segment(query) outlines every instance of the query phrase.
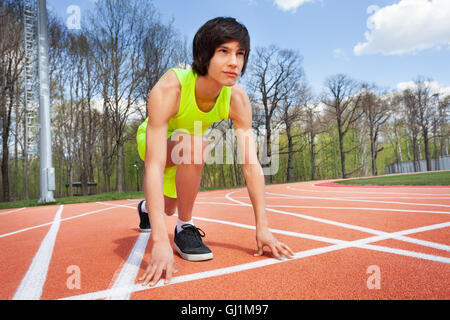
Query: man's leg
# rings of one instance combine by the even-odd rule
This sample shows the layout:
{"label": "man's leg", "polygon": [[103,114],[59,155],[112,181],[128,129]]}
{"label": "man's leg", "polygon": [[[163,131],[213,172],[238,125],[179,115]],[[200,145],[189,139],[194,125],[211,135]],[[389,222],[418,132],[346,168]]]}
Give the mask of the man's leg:
{"label": "man's leg", "polygon": [[[148,212],[148,206],[146,201],[144,200],[143,200],[139,202],[138,207],[138,211],[140,219],[140,221],[139,228],[141,232],[150,232],[151,230],[149,217]],[[167,216],[172,216],[176,211],[177,203],[177,199],[175,198],[171,198],[164,195],[164,210]],[[145,182],[144,184],[144,189],[145,187]]]}
{"label": "man's leg", "polygon": [[172,148],[170,154],[173,162],[178,165],[175,179],[177,194],[178,218],[178,224],[175,229],[174,244],[175,248],[182,258],[192,261],[200,261],[212,259],[213,255],[210,249],[204,245],[201,239],[205,234],[202,230],[193,225],[192,216],[192,212],[196,197],[201,183],[202,171],[209,149],[209,144],[200,136],[183,135],[177,139],[179,143],[176,148]]}
{"label": "man's leg", "polygon": [[209,145],[207,141],[200,136],[193,136],[184,134],[174,137],[175,143],[168,143],[168,157],[170,157],[170,161],[169,165],[177,164],[178,166],[175,179],[177,194],[178,215],[181,220],[189,222],[192,218],[192,209],[200,186],[202,174],[202,170],[205,163]]}
{"label": "man's leg", "polygon": [[[187,134],[180,134],[173,139],[169,138],[167,141],[167,151],[166,168],[178,165],[175,181],[177,192],[177,198],[168,197],[164,195],[165,209],[165,213],[169,216],[173,215],[176,211],[178,205],[178,215],[181,221],[190,221],[192,218],[192,210],[200,185],[203,165],[206,161],[206,156],[208,151],[209,144],[200,136],[195,137]],[[147,212],[148,206],[143,210]],[[144,193],[145,191],[145,182],[144,184]]]}
{"label": "man's leg", "polygon": [[[149,211],[149,206],[146,200],[142,200],[137,207],[140,219],[139,228],[141,232],[150,232],[151,230],[150,222],[148,213]],[[177,198],[168,197],[164,194],[164,209],[165,213],[169,216],[173,215],[176,211],[177,205]],[[171,160],[170,153],[176,144],[169,139],[167,141],[167,148],[168,154],[165,167],[170,167],[175,165]],[[138,136],[137,141],[141,148],[140,153],[145,154],[145,134],[141,135],[143,136]],[[144,181],[143,186],[144,190],[144,194],[146,193],[145,175],[144,176]]]}

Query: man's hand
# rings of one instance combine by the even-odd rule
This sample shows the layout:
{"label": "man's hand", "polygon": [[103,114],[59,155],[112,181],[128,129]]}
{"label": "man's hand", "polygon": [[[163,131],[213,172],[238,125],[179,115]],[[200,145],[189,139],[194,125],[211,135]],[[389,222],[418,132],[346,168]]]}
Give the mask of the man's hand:
{"label": "man's hand", "polygon": [[254,256],[262,256],[264,253],[263,247],[268,246],[272,253],[276,258],[280,260],[282,259],[281,255],[282,255],[288,258],[293,258],[294,253],[287,245],[283,243],[278,241],[271,233],[268,228],[257,228],[256,233],[256,238],[258,249],[257,253],[254,254]]}
{"label": "man's hand", "polygon": [[158,242],[153,244],[150,263],[145,272],[139,280],[142,281],[143,279],[143,285],[148,285],[152,286],[156,284],[160,279],[165,270],[165,280],[164,284],[168,284],[171,280],[172,274],[176,272],[174,269],[174,257],[172,248],[167,240],[162,242]]}

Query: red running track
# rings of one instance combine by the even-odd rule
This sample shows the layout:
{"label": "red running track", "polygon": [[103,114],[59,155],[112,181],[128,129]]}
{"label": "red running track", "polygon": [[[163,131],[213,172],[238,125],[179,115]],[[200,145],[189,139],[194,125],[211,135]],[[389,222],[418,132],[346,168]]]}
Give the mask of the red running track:
{"label": "red running track", "polygon": [[[138,230],[137,200],[130,200],[4,210],[0,212],[0,257],[1,299],[92,299],[211,300],[284,299],[288,300],[311,299],[450,299],[450,188],[407,187],[387,188],[334,187],[308,182],[266,186],[267,213],[272,231],[278,239],[288,244],[296,253],[294,259],[279,261],[269,256],[253,257],[256,247],[253,212],[246,189],[239,189],[199,192],[193,212],[195,224],[206,232],[205,242],[213,251],[215,259],[204,262],[187,262],[175,254],[177,272],[169,286],[160,282],[154,287],[142,286],[138,280],[148,265],[151,242],[148,234],[141,234]],[[166,218],[172,242],[176,216]]]}

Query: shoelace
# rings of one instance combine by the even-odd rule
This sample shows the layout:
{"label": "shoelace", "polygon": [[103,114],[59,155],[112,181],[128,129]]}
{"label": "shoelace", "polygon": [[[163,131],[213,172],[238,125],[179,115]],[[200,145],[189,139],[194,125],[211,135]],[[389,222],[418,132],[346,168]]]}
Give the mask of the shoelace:
{"label": "shoelace", "polygon": [[187,232],[186,235],[187,237],[197,245],[201,244],[202,242],[201,238],[206,236],[204,235],[206,235],[204,231],[201,229],[189,224],[186,224],[181,226],[183,230],[188,230],[191,232]]}

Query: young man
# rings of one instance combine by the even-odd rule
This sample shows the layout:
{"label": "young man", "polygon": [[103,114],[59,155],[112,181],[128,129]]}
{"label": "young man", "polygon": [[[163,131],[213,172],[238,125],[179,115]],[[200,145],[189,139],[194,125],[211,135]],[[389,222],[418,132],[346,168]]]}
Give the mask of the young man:
{"label": "young man", "polygon": [[[269,231],[265,208],[263,171],[257,159],[255,142],[251,134],[252,124],[252,112],[250,103],[246,94],[237,82],[239,76],[245,72],[250,50],[250,41],[247,29],[233,18],[224,18],[220,17],[209,21],[199,29],[194,38],[192,70],[171,69],[163,76],[151,91],[148,104],[148,118],[138,129],[137,139],[140,156],[145,162],[144,192],[146,201],[141,201],[137,207],[141,219],[140,228],[142,232],[151,231],[152,241],[151,262],[140,280],[144,280],[144,284],[155,285],[165,272],[165,283],[170,282],[174,269],[174,259],[163,214],[172,215],[178,207],[178,222],[174,232],[174,247],[182,258],[193,261],[213,259],[212,251],[200,239],[205,236],[204,232],[195,226],[192,220],[192,210],[200,185],[202,170],[206,158],[197,154],[208,154],[208,142],[201,137],[212,123],[225,119],[232,119],[240,150],[244,158],[243,171],[255,215],[256,227],[257,256],[263,255],[263,248],[267,246],[275,257],[281,259],[281,255],[290,257],[294,254],[288,246],[278,241]],[[200,122],[201,133],[196,132]]]}

